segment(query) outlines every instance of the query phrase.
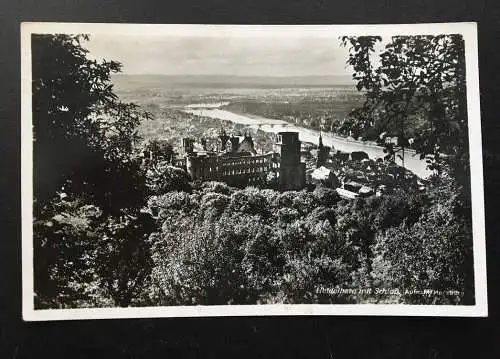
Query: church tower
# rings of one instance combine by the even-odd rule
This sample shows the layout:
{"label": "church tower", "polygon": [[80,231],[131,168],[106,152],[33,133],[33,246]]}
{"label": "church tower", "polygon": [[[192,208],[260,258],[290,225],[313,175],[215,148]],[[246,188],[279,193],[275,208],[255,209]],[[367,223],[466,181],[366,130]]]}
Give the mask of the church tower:
{"label": "church tower", "polygon": [[328,157],[329,156],[330,148],[323,145],[322,136],[320,131],[320,133],[318,147],[317,160],[316,167],[318,168],[325,165]]}

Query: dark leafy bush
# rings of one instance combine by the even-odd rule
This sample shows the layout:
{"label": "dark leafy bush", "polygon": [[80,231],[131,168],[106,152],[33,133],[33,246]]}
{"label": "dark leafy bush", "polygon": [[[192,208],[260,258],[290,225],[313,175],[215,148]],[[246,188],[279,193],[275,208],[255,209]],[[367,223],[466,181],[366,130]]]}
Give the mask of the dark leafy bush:
{"label": "dark leafy bush", "polygon": [[191,191],[191,187],[189,183],[189,176],[185,171],[180,168],[169,165],[167,162],[159,162],[150,165],[146,173],[147,183],[148,187],[152,194],[159,195],[172,191],[180,191],[189,192]]}
{"label": "dark leafy bush", "polygon": [[427,205],[418,221],[404,221],[399,225],[389,226],[385,232],[379,232],[374,249],[374,276],[378,286],[392,287],[396,286],[410,290],[434,290],[443,292],[433,295],[409,294],[400,299],[408,303],[449,304],[474,304],[472,261],[472,230],[470,216],[463,216],[463,207],[466,202],[462,202],[459,188],[448,180],[442,182],[438,180],[430,189]]}
{"label": "dark leafy bush", "polygon": [[[410,285],[428,286],[436,290],[437,285],[458,288],[467,288],[466,272],[471,268],[470,257],[467,247],[471,236],[463,222],[457,220],[462,197],[452,195],[459,190],[437,181],[426,195],[415,192],[398,191],[378,197],[361,198],[351,201],[341,200],[335,191],[318,187],[312,192],[280,192],[250,188],[235,190],[213,182],[194,188],[192,193],[172,192],[150,200],[150,207],[156,208],[161,231],[153,236],[153,284],[149,291],[153,302],[166,304],[287,303],[349,303],[381,300],[390,302],[390,298],[356,294],[332,295],[317,288],[398,288]],[[410,303],[412,298],[402,296],[392,301]],[[425,273],[414,278],[410,275],[422,269]],[[463,301],[463,296],[454,296],[455,302]],[[436,262],[443,257],[445,266]],[[431,252],[429,259],[420,255]]]}
{"label": "dark leafy bush", "polygon": [[113,90],[111,75],[120,71],[122,65],[113,61],[97,61],[87,57],[88,52],[82,45],[89,37],[85,35],[58,35],[47,34],[32,36],[33,82],[34,172],[34,198],[33,205],[35,306],[41,308],[122,305],[138,304],[136,299],[143,290],[143,285],[150,269],[148,235],[152,232],[154,223],[149,216],[141,211],[148,195],[145,172],[135,144],[141,139],[137,136],[137,128],[141,121],[149,119],[149,114],[141,111],[137,105],[120,101]]}

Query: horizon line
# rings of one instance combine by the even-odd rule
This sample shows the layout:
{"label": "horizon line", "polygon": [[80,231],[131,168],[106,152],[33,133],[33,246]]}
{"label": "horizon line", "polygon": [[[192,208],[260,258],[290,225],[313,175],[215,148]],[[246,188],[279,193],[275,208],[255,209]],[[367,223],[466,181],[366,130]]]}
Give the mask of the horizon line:
{"label": "horizon line", "polygon": [[352,77],[348,74],[316,74],[296,75],[292,74],[288,75],[249,75],[227,74],[222,73],[206,74],[184,74],[162,73],[136,73],[118,72],[111,75],[119,75],[142,76],[201,76],[217,76],[240,77],[275,77],[279,78],[294,77]]}

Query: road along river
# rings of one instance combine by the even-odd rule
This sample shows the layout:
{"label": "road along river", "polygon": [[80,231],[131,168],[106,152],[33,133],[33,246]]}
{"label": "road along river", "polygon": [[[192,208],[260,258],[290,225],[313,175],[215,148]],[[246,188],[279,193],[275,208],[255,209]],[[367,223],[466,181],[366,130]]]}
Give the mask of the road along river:
{"label": "road along river", "polygon": [[[241,124],[270,133],[276,133],[284,131],[293,131],[299,133],[299,139],[304,142],[318,144],[320,132],[316,130],[306,128],[294,125],[282,120],[271,119],[247,115],[242,115],[218,108],[224,104],[219,104],[193,104],[185,107],[184,111],[190,114],[228,121],[235,123]],[[325,145],[344,152],[363,151],[367,153],[370,158],[383,158],[385,155],[383,147],[370,143],[343,138],[329,133],[321,133]],[[419,156],[412,150],[405,150],[405,159],[404,163],[405,167],[421,178],[426,178],[432,173],[426,167],[425,160],[421,160]],[[399,157],[396,161],[399,165],[403,165]]]}

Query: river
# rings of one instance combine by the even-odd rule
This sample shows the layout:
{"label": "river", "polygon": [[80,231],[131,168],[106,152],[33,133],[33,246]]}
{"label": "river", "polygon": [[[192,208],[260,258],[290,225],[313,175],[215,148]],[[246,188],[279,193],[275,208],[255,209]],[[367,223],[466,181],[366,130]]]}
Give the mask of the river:
{"label": "river", "polygon": [[[316,130],[306,128],[294,125],[282,120],[272,119],[249,115],[243,115],[218,108],[228,103],[221,103],[219,104],[195,104],[189,105],[184,108],[185,112],[194,115],[229,121],[236,123],[241,124],[270,133],[277,133],[283,131],[293,131],[299,133],[299,139],[303,142],[318,144],[320,132]],[[367,153],[370,158],[380,158],[385,157],[384,148],[375,144],[361,141],[351,140],[328,133],[322,133],[323,144],[344,152],[363,151]],[[426,167],[425,160],[421,160],[419,156],[412,150],[406,149],[404,166],[421,178],[426,178],[432,173]],[[402,166],[402,160],[398,158],[396,162]]]}

